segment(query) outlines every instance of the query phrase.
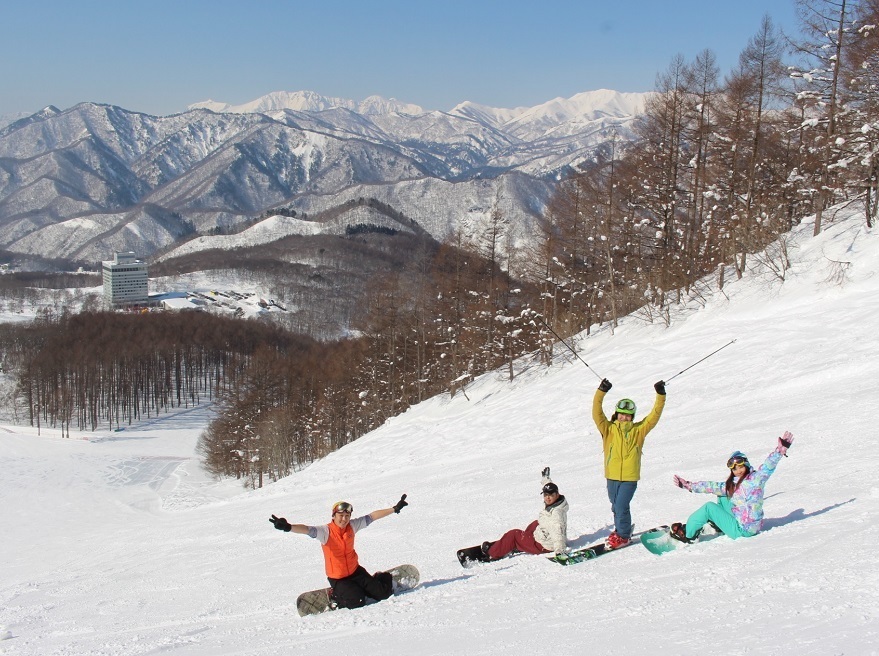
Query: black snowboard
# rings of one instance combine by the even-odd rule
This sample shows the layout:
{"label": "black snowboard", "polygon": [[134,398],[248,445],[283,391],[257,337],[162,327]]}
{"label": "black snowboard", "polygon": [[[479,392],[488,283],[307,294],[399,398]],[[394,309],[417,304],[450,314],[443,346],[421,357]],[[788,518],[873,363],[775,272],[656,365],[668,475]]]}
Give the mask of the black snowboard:
{"label": "black snowboard", "polygon": [[482,552],[481,544],[472,547],[461,549],[457,551],[457,556],[459,561],[463,567],[468,568],[478,562],[490,562],[490,557]]}

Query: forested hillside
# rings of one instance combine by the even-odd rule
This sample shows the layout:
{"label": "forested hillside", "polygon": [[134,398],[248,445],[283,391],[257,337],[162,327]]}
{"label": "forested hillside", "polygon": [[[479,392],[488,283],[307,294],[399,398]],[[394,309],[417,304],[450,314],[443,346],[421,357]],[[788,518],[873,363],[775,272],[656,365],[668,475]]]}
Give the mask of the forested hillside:
{"label": "forested hillside", "polygon": [[[265,475],[275,479],[344,445],[426,398],[441,392],[463,393],[474,376],[500,367],[511,380],[520,368],[550,363],[557,340],[605,323],[615,328],[619,318],[634,311],[643,322],[670,324],[673,308],[701,299],[709,285],[723,290],[728,275],[740,278],[754,265],[783,281],[791,268],[788,231],[813,214],[815,235],[832,219],[831,207],[862,206],[868,228],[875,222],[879,136],[879,94],[874,72],[879,63],[879,2],[871,0],[848,6],[815,0],[801,3],[805,20],[794,60],[768,17],[742,51],[738,65],[722,79],[712,51],[705,50],[690,62],[678,57],[657,77],[657,87],[635,127],[638,139],[630,144],[614,138],[590,166],[563,180],[528,244],[516,243],[514,225],[499,194],[484,221],[437,244],[395,208],[369,198],[359,203],[381,213],[387,225],[338,224],[339,235],[312,241],[301,235],[264,243],[246,253],[204,249],[199,256],[209,268],[273,269],[281,286],[295,276],[301,286],[326,284],[339,338],[320,343],[264,325],[217,322],[207,317],[93,315],[56,318],[4,330],[4,368],[17,378],[16,405],[25,421],[93,429],[105,422],[115,426],[181,404],[218,400],[219,414],[202,436],[201,449],[210,471],[261,485]],[[360,276],[344,307],[334,302],[342,281]],[[162,266],[168,271],[192,262],[173,258]],[[845,261],[828,261],[836,275],[844,275]]]}

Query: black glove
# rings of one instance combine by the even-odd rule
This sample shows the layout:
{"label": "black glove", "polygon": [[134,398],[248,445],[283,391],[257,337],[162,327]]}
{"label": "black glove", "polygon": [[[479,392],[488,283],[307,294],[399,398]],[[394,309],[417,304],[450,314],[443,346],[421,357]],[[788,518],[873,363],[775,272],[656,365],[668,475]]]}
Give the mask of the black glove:
{"label": "black glove", "polygon": [[612,387],[612,383],[607,379],[605,378],[601,381],[598,389],[603,392],[609,392]]}
{"label": "black glove", "polygon": [[546,478],[550,477],[550,467],[546,466],[542,471],[542,478]]}
{"label": "black glove", "polygon": [[276,529],[288,532],[291,531],[291,524],[284,518],[279,518],[274,515],[271,515],[270,521]]}
{"label": "black glove", "polygon": [[657,394],[664,395],[666,394],[665,386],[665,382],[661,380],[654,384],[654,388]]}
{"label": "black glove", "polygon": [[401,498],[393,508],[395,513],[399,513],[404,507],[409,504],[405,501],[407,494],[402,494]]}

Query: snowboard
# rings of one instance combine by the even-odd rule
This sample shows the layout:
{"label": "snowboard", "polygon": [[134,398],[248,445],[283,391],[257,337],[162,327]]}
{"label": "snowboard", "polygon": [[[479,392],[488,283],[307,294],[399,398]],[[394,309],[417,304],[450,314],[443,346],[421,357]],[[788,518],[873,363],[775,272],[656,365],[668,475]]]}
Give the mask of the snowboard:
{"label": "snowboard", "polygon": [[483,553],[480,545],[475,546],[458,550],[457,555],[459,561],[462,566],[466,568],[472,567],[476,562],[489,562],[491,561],[490,557]]}
{"label": "snowboard", "polygon": [[481,545],[477,545],[472,547],[461,549],[457,551],[457,556],[460,563],[464,568],[471,568],[474,564],[482,562],[495,562],[504,559],[511,558],[524,552],[514,551],[501,558],[492,558],[487,555],[482,553]]}
{"label": "snowboard", "polygon": [[549,556],[548,559],[553,562],[566,566],[580,563],[636,544],[639,539],[643,540],[645,536],[669,527],[661,526],[647,531],[633,534],[632,538],[628,544],[623,547],[619,547],[616,549],[608,549],[604,542],[598,543],[591,546],[572,551],[567,554]]}
{"label": "snowboard", "polygon": [[641,536],[641,542],[648,551],[657,555],[661,555],[667,553],[692,546],[697,543],[705,541],[724,534],[707,525],[700,535],[694,542],[690,543],[683,542],[671,536],[670,531],[670,527],[664,526],[646,533]]}
{"label": "snowboard", "polygon": [[[317,614],[338,609],[335,604],[331,601],[329,595],[332,589],[328,587],[301,593],[296,602],[298,614],[303,616]],[[403,564],[388,570],[393,580],[393,595],[412,589],[418,585],[420,578],[419,570],[413,565]],[[368,600],[366,604],[375,603],[374,600]]]}

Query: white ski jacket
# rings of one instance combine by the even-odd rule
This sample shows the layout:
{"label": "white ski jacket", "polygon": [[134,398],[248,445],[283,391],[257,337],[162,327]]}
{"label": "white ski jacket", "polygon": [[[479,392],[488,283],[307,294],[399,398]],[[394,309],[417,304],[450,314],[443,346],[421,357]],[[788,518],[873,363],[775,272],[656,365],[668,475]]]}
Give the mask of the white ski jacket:
{"label": "white ski jacket", "polygon": [[[534,539],[546,549],[558,553],[564,552],[567,547],[567,516],[569,505],[564,495],[560,495],[558,500],[550,506],[543,509],[538,516],[538,524],[533,535]],[[548,477],[544,477],[543,485],[551,481]]]}

